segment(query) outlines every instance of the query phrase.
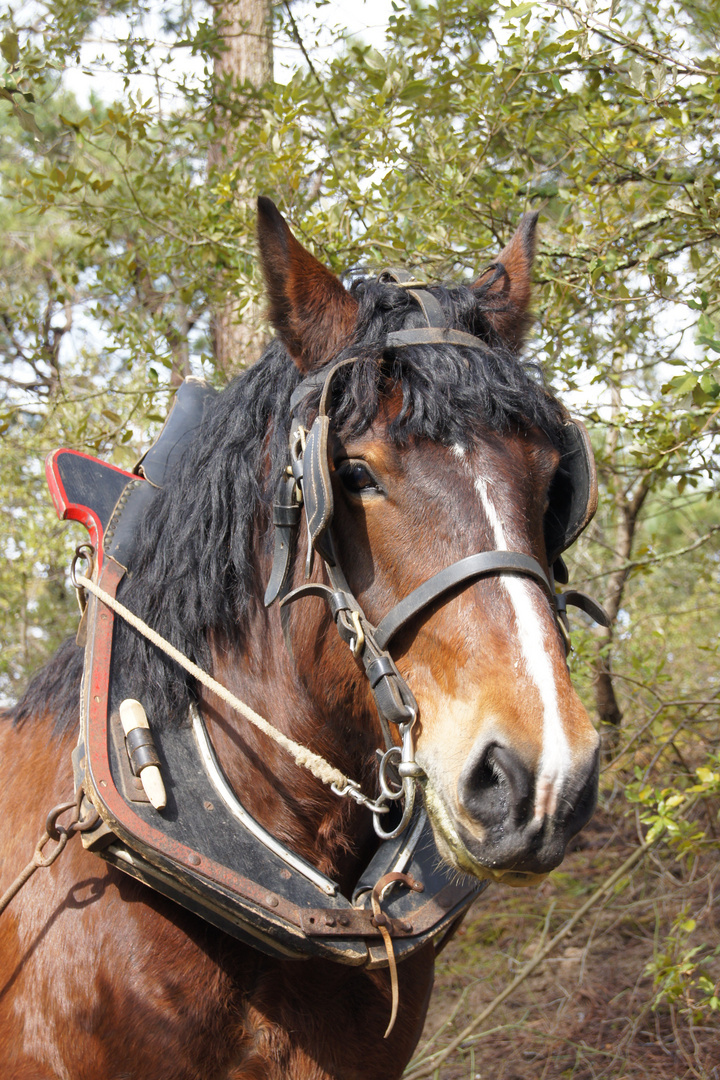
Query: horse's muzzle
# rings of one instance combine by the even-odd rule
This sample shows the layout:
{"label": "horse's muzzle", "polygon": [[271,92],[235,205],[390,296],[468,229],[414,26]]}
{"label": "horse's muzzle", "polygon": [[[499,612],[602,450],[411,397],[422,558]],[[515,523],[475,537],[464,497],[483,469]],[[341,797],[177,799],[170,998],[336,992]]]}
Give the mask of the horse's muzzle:
{"label": "horse's muzzle", "polygon": [[458,791],[461,814],[456,824],[458,836],[474,861],[492,871],[495,877],[504,870],[534,875],[542,875],[557,867],[564,857],[567,843],[589,820],[596,806],[600,752],[596,749],[589,761],[566,777],[561,786],[552,813],[537,816],[536,777],[513,749],[491,742],[477,759],[467,764],[459,780]]}

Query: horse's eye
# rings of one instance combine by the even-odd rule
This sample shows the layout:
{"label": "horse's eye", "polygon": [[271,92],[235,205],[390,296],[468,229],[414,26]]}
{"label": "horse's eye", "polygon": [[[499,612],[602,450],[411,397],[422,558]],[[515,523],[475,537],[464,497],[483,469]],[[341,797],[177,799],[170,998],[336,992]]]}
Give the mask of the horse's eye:
{"label": "horse's eye", "polygon": [[365,491],[379,491],[379,485],[366,466],[361,461],[349,461],[340,466],[339,473],[340,477],[346,489],[352,493],[359,493]]}

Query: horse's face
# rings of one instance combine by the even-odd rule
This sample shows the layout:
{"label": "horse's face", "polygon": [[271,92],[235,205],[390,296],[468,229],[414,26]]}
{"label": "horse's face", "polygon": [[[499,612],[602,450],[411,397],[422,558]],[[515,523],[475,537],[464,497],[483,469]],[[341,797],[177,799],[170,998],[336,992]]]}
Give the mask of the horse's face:
{"label": "horse's face", "polygon": [[[528,884],[561,862],[567,841],[586,823],[595,805],[599,740],[569,680],[563,644],[544,590],[532,580],[507,574],[485,578],[417,617],[393,642],[393,655],[419,702],[415,758],[426,774],[425,798],[440,852],[459,869],[517,884]],[[385,440],[380,424],[371,433],[337,448],[335,459],[337,543],[352,586],[370,619],[377,622],[391,607],[439,570],[474,552],[509,549],[544,559],[543,521],[548,489],[560,456],[539,432],[507,437],[489,436],[470,449],[422,443],[398,450]]]}
{"label": "horse's face", "polygon": [[[547,597],[532,579],[504,573],[480,580],[422,611],[393,641],[392,652],[420,707],[416,730],[416,760],[426,774],[426,803],[441,854],[461,871],[527,885],[560,863],[568,840],[588,821],[596,800],[599,740],[569,680],[563,644]],[[547,568],[542,526],[549,489],[560,455],[540,431],[503,436],[487,434],[455,448],[421,439],[399,447],[388,438],[387,425],[399,404],[390,397],[369,432],[344,443],[336,436],[330,452],[336,511],[332,526],[340,563],[368,618],[376,623],[399,601],[437,572],[478,551],[508,550],[530,555]],[[355,302],[336,279],[299,245],[271,203],[261,199],[259,237],[274,324],[303,374],[325,364],[353,337],[357,315]],[[500,256],[505,272],[492,328],[510,348],[519,347],[527,312],[534,220],[526,222]]]}

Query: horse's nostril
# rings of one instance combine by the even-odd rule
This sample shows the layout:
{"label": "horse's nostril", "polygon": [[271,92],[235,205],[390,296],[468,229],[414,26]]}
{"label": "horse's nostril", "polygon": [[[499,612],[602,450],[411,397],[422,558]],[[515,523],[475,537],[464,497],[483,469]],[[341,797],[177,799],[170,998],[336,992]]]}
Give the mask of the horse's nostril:
{"label": "horse's nostril", "polygon": [[483,751],[479,759],[465,768],[460,780],[460,800],[466,811],[482,825],[487,828],[507,823],[515,827],[527,822],[532,810],[532,778],[530,772],[514,752],[499,744],[491,743]]}
{"label": "horse's nostril", "polygon": [[503,774],[491,752],[485,754],[479,766],[474,775],[474,779],[478,786],[490,788],[494,786],[500,786],[503,780]]}

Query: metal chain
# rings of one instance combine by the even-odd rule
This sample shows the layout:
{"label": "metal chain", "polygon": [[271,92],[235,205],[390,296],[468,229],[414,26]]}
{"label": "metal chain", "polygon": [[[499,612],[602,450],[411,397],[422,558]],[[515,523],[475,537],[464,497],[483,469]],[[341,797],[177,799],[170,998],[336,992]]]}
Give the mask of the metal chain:
{"label": "metal chain", "polygon": [[[39,868],[49,868],[64,850],[68,841],[75,833],[85,831],[94,826],[100,817],[94,806],[85,818],[80,819],[80,811],[84,791],[80,787],[75,798],[54,807],[47,816],[45,830],[36,846],[32,859],[0,898],[0,915],[4,911],[14,897]],[[71,809],[73,813],[70,822],[66,825],[59,825],[57,819]],[[43,850],[51,840],[57,844],[49,853],[44,854]]]}

